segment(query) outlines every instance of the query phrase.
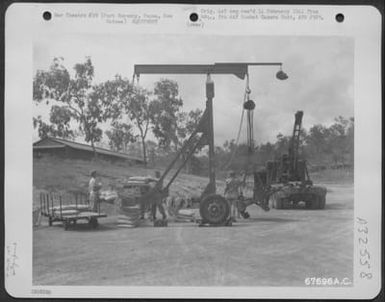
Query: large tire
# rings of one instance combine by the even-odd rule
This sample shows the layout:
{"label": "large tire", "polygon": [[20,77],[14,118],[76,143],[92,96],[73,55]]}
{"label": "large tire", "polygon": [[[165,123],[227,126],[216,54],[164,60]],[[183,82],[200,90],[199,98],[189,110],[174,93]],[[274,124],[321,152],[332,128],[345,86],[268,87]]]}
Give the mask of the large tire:
{"label": "large tire", "polygon": [[202,200],[200,204],[200,214],[204,223],[208,223],[214,225],[218,225],[225,224],[229,217],[230,213],[230,206],[228,201],[223,197],[219,195],[209,195]]}

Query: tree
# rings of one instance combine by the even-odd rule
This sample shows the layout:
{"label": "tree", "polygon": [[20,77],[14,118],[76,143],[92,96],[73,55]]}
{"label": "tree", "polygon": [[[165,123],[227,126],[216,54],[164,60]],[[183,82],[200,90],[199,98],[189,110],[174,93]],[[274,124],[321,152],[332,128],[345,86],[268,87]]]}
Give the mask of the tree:
{"label": "tree", "polygon": [[[152,114],[150,106],[151,102],[149,98],[150,94],[148,91],[140,87],[134,87],[129,80],[118,75],[116,75],[114,80],[105,82],[99,86],[98,91],[108,105],[108,118],[113,119],[113,124],[120,129],[115,129],[115,135],[119,134],[122,140],[124,136],[127,141],[134,142],[138,138],[140,139],[144,163],[147,165],[147,153],[146,138],[150,129],[151,117]],[[110,140],[113,136],[115,141],[117,137],[110,132]],[[116,144],[116,141],[110,142],[112,145]],[[138,134],[133,134],[135,129]]]}
{"label": "tree", "polygon": [[101,141],[102,135],[102,131],[98,124],[106,120],[107,116],[104,111],[106,104],[93,89],[92,83],[94,75],[94,67],[89,56],[84,63],[75,64],[74,69],[75,74],[72,78],[63,64],[63,58],[55,58],[48,71],[38,70],[34,78],[33,85],[33,100],[39,103],[44,100],[48,104],[54,101],[58,104],[55,110],[51,110],[50,119],[52,124],[56,124],[51,120],[61,123],[60,113],[65,112],[67,116],[76,121],[81,132],[85,137],[85,141],[91,144],[96,157],[95,142]]}
{"label": "tree", "polygon": [[133,94],[130,99],[126,99],[127,102],[122,102],[125,112],[134,123],[139,131],[139,137],[142,143],[143,159],[146,166],[147,164],[147,152],[146,139],[148,132],[150,128],[150,122],[152,114],[150,108],[149,93],[144,89],[138,87],[134,87]]}
{"label": "tree", "polygon": [[[176,151],[180,150],[193,133],[197,128],[204,112],[200,109],[195,109],[187,113],[185,112],[178,112],[177,115],[176,131],[175,146]],[[186,164],[186,172],[189,173],[193,171],[192,163],[197,161],[193,154],[190,159]],[[191,147],[195,146],[198,143],[199,137],[195,135],[191,141]],[[185,161],[186,159],[187,153],[189,153],[193,150],[190,148],[185,151],[182,155],[182,160]],[[195,153],[201,151],[205,144],[202,144],[196,147]]]}
{"label": "tree", "polygon": [[174,147],[174,151],[177,151],[180,144],[178,142],[178,122],[184,117],[180,115],[183,104],[183,100],[179,96],[178,84],[174,81],[166,79],[163,79],[155,84],[154,93],[155,98],[151,103],[149,109],[151,113],[151,121],[153,125],[153,133],[158,140],[161,147],[167,149]]}
{"label": "tree", "polygon": [[284,134],[279,133],[276,137],[276,141],[274,145],[275,152],[275,157],[278,158],[282,156],[282,154],[287,154],[288,152],[289,147],[291,139],[291,137],[287,136],[282,135]]}
{"label": "tree", "polygon": [[116,122],[118,121],[113,121],[112,124],[112,130],[110,130],[106,131],[106,134],[109,139],[109,145],[112,150],[127,152],[127,148],[129,143],[132,143],[136,141],[136,137],[133,133],[133,129],[132,125]]}
{"label": "tree", "polygon": [[33,117],[33,122],[34,128],[38,128],[38,133],[40,138],[44,138],[49,136],[58,137],[66,139],[70,139],[74,138],[75,134],[70,128],[71,114],[66,107],[56,106],[58,105],[52,105],[50,113],[50,124],[43,121],[41,116]]}
{"label": "tree", "polygon": [[331,151],[334,165],[346,165],[346,159],[349,155],[350,151],[354,149],[352,135],[352,130],[354,133],[354,119],[349,120],[340,116],[335,118],[335,122],[329,128],[329,147]]}
{"label": "tree", "polygon": [[330,156],[330,146],[329,137],[330,133],[328,128],[322,125],[318,124],[311,127],[305,140],[306,144],[306,149],[308,156],[316,162],[321,162],[328,161],[328,157]]}

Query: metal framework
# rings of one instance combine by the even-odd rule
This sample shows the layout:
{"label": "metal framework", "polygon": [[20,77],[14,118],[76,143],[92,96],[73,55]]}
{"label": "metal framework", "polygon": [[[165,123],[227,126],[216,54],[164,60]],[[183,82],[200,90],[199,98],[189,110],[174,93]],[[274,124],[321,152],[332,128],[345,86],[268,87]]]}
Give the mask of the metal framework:
{"label": "metal framework", "polygon": [[204,64],[138,64],[134,66],[134,76],[138,77],[142,74],[209,74],[232,74],[236,76],[241,79],[245,79],[245,77],[248,73],[248,66],[282,66],[281,62],[252,63],[247,62],[245,63],[215,63],[210,65]]}
{"label": "metal framework", "polygon": [[[248,76],[248,70],[249,66],[279,66],[280,68],[276,76],[279,80],[284,80],[288,78],[281,68],[282,62],[267,62],[263,63],[255,62],[246,62],[244,63],[216,63],[207,65],[203,64],[138,64],[134,66],[134,71],[133,80],[138,79],[143,74],[186,74],[190,75],[197,74],[204,74],[207,76],[206,83],[206,108],[198,127],[179,152],[174,160],[170,164],[161,177],[156,186],[157,190],[166,194],[169,187],[187,162],[191,157],[200,144],[208,144],[209,148],[209,183],[203,193],[202,197],[216,194],[216,179],[214,163],[214,140],[213,115],[214,83],[211,78],[211,75],[218,74],[231,74],[242,80]],[[207,223],[217,223],[213,216],[223,215],[222,211],[217,211],[217,201],[209,201],[207,206],[210,215],[212,215],[212,221],[207,221]],[[176,170],[167,184],[163,188],[163,182],[168,174],[173,168],[183,153],[187,153],[182,164]],[[201,136],[194,140],[194,139],[201,132]],[[211,208],[216,210],[210,211]]]}

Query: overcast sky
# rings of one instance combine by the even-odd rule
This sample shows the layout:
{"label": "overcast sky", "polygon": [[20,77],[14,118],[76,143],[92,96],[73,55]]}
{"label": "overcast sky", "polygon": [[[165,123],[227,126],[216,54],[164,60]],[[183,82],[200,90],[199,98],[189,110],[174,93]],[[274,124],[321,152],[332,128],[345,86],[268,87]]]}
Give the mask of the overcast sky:
{"label": "overcast sky", "polygon": [[[46,36],[34,44],[34,72],[38,69],[47,69],[55,57],[63,57],[65,66],[72,72],[75,64],[84,61],[86,56],[90,56],[95,68],[95,83],[111,79],[117,74],[132,79],[134,64],[212,64],[216,62],[282,62],[284,71],[288,74],[289,79],[281,82],[275,78],[277,67],[249,67],[251,98],[257,103],[254,115],[254,130],[256,143],[273,141],[277,133],[290,134],[294,120],[294,113],[298,110],[304,110],[304,127],[308,128],[314,124],[330,124],[339,115],[350,117],[354,114],[353,98],[354,66],[354,48],[353,39],[344,37],[311,37],[229,36],[173,35],[64,35],[60,36]],[[240,120],[245,82],[232,75],[212,75],[215,85],[214,116],[216,145],[236,137]],[[177,81],[184,104],[185,111],[205,107],[205,75],[166,75],[142,75],[139,84],[151,90],[156,81],[166,77]],[[46,115],[47,109],[34,107],[36,114]],[[246,131],[242,131],[241,142],[245,141]],[[34,132],[34,140],[38,136]]]}

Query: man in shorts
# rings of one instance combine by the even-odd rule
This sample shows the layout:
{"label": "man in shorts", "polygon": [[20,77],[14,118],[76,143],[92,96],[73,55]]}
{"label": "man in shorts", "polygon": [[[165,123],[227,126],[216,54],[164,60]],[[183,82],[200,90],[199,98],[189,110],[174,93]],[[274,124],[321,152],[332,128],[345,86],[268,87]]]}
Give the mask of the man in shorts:
{"label": "man in shorts", "polygon": [[226,185],[224,194],[225,198],[229,201],[230,205],[230,215],[233,222],[237,221],[236,220],[236,217],[240,218],[240,215],[238,209],[238,202],[239,198],[242,194],[241,187],[242,189],[243,183],[241,180],[237,178],[236,173],[232,170],[229,174],[228,178],[226,180]]}

